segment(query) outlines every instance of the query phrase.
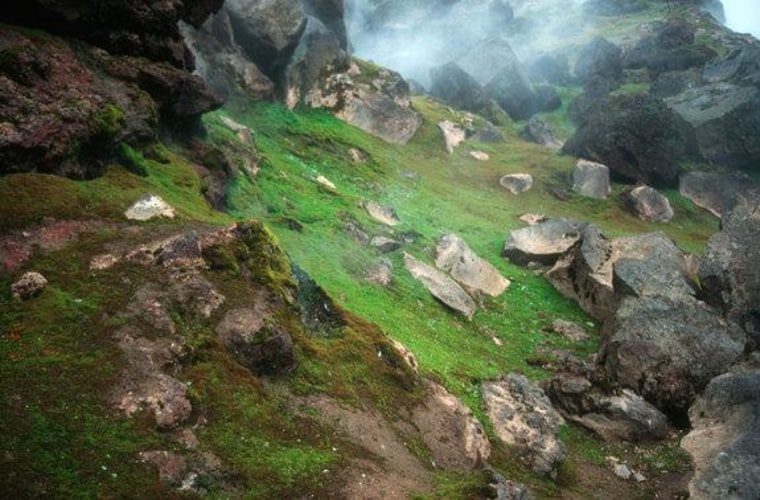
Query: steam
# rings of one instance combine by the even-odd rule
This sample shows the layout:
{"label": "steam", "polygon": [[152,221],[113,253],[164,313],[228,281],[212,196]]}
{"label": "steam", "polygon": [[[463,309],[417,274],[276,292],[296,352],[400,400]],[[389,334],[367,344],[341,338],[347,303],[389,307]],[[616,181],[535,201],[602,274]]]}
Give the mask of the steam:
{"label": "steam", "polygon": [[760,5],[757,0],[722,0],[726,18],[726,25],[734,31],[741,33],[750,33],[757,38],[760,38]]}

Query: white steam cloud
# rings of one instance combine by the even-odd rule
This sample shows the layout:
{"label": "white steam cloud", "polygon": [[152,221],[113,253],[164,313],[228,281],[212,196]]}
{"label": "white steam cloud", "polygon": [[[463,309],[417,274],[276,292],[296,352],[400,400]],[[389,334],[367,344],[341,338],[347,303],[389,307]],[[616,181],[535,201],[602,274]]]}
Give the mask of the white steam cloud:
{"label": "white steam cloud", "polygon": [[734,31],[741,33],[750,33],[760,39],[760,0],[722,0],[724,7],[726,19],[726,25]]}

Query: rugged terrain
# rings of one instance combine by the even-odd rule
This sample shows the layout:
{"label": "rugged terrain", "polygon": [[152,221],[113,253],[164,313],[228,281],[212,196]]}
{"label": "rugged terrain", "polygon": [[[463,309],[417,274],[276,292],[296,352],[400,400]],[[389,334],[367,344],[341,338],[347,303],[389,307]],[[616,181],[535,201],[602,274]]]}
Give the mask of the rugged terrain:
{"label": "rugged terrain", "polygon": [[751,36],[733,33],[719,23],[719,2],[589,1],[582,4],[488,1],[344,2],[337,0],[114,2],[38,0],[23,8],[0,7],[0,342],[0,491],[5,497],[502,498],[757,498],[760,313],[758,170],[760,157],[760,44]]}

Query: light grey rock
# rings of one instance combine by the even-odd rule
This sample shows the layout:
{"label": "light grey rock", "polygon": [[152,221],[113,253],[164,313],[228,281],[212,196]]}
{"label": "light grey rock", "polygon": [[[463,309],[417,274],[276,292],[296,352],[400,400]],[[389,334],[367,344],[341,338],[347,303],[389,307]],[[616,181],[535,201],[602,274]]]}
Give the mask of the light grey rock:
{"label": "light grey rock", "polygon": [[366,272],[365,278],[368,282],[379,284],[380,286],[387,287],[393,282],[393,267],[390,261],[385,258],[381,258],[372,265]]}
{"label": "light grey rock", "polygon": [[443,272],[416,259],[408,253],[404,253],[404,260],[405,266],[412,276],[423,284],[428,291],[438,300],[455,311],[461,313],[469,319],[473,317],[477,307],[472,298],[451,278]]}
{"label": "light grey rock", "polygon": [[679,178],[679,193],[689,199],[697,205],[709,211],[719,218],[727,214],[736,206],[738,197],[742,197],[748,200],[760,200],[760,187],[753,186],[753,182],[746,174],[739,172],[720,173],[716,172],[688,172]]}
{"label": "light grey rock", "polygon": [[500,185],[511,192],[512,194],[517,195],[524,193],[530,190],[533,184],[533,178],[530,174],[520,173],[515,174],[509,174],[502,177],[499,182]]}
{"label": "light grey rock", "polygon": [[542,474],[553,475],[565,456],[565,448],[558,436],[560,426],[564,421],[558,412],[553,408],[549,399],[541,388],[520,374],[509,374],[501,379],[482,383],[481,390],[486,409],[496,435],[506,444],[517,447],[527,458],[533,470]]}
{"label": "light grey rock", "polygon": [[581,159],[576,164],[572,172],[573,182],[572,190],[583,196],[600,199],[605,199],[608,195],[610,191],[610,183],[609,168],[605,165],[587,160]]}
{"label": "light grey rock", "polygon": [[438,123],[438,127],[441,131],[443,135],[446,151],[450,154],[465,140],[466,136],[465,131],[454,123],[447,120],[445,120]]}
{"label": "light grey rock", "polygon": [[501,255],[520,265],[526,265],[530,262],[535,262],[546,265],[553,265],[559,257],[568,251],[579,241],[584,224],[564,219],[548,219],[541,223],[510,232],[507,238]]}
{"label": "light grey rock", "polygon": [[641,185],[626,191],[622,194],[623,203],[634,215],[643,220],[658,222],[668,222],[673,218],[674,213],[669,201],[666,197],[653,188]]}
{"label": "light grey rock", "polygon": [[613,469],[616,476],[623,480],[627,480],[631,478],[633,474],[628,466],[624,464],[616,464]]}
{"label": "light grey rock", "polygon": [[495,297],[501,295],[510,284],[493,265],[476,255],[461,238],[453,234],[446,234],[439,238],[436,249],[436,267],[447,272],[461,285],[471,292],[481,292]]}
{"label": "light grey rock", "polygon": [[572,322],[560,319],[552,321],[551,330],[559,334],[568,340],[574,342],[584,342],[590,338],[585,329]]}
{"label": "light grey rock", "polygon": [[400,224],[400,220],[396,212],[392,207],[383,205],[371,200],[362,203],[362,205],[370,216],[377,221],[391,227]]}
{"label": "light grey rock", "polygon": [[388,253],[394,251],[398,249],[402,246],[402,242],[394,239],[383,236],[376,236],[371,239],[370,244],[372,247],[377,248],[380,252],[384,253]]}
{"label": "light grey rock", "polygon": [[16,282],[11,285],[11,290],[12,296],[15,300],[20,301],[27,300],[41,293],[48,282],[46,278],[41,274],[34,271],[24,273]]}
{"label": "light grey rock", "polygon": [[144,221],[159,217],[175,218],[175,210],[159,196],[151,194],[142,198],[129,207],[124,214],[127,219],[132,220]]}

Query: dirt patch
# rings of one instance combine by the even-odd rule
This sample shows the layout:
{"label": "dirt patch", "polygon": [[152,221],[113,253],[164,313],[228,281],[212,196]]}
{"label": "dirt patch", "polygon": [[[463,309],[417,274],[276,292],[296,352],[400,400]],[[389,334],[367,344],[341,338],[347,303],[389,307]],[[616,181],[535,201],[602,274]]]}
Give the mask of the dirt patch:
{"label": "dirt patch", "polygon": [[59,249],[68,242],[78,237],[81,232],[94,228],[97,223],[93,221],[66,221],[46,220],[40,226],[19,231],[0,237],[0,261],[2,265],[0,272],[13,273],[19,269],[28,262],[35,247],[47,250]]}

